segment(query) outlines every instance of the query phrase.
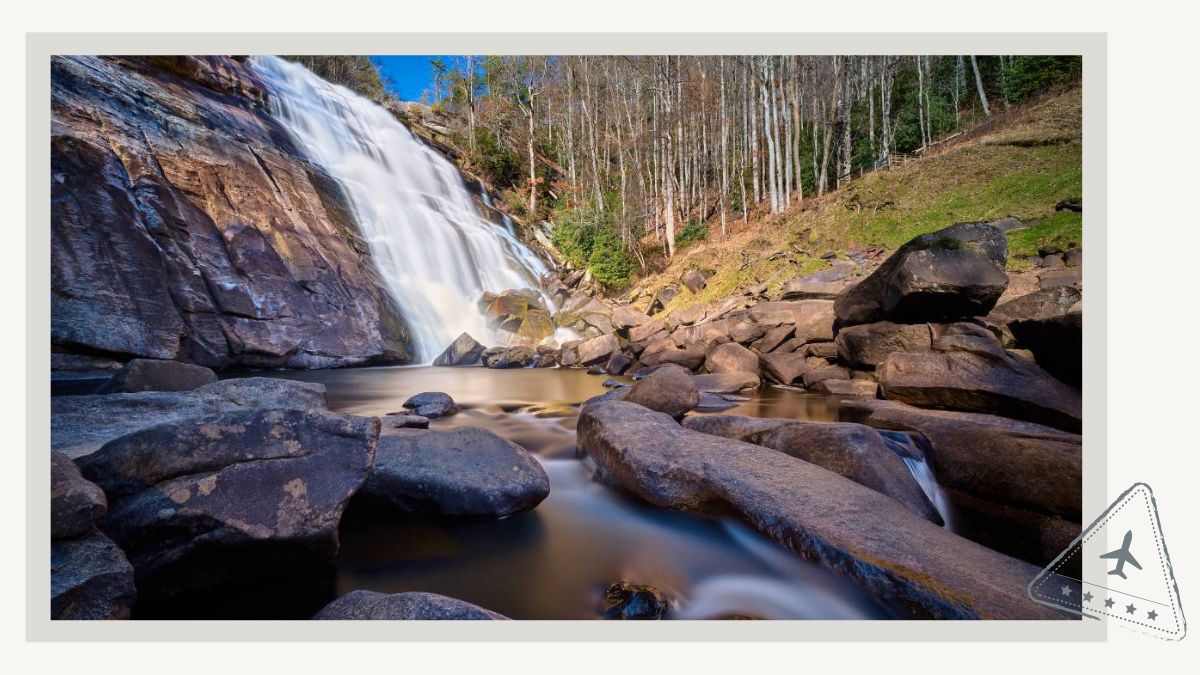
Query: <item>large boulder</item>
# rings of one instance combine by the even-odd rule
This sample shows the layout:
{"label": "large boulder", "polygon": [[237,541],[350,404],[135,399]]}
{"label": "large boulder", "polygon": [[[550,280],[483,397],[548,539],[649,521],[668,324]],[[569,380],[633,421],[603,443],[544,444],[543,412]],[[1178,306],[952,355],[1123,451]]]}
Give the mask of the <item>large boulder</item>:
{"label": "large boulder", "polygon": [[872,400],[844,402],[842,407],[860,415],[864,423],[879,428],[918,432],[929,441],[930,449],[926,457],[942,486],[992,501],[1026,508],[1079,522],[1081,517],[1082,492],[1082,444],[1080,435],[1037,424],[982,414],[921,409],[893,401]]}
{"label": "large boulder", "polygon": [[539,292],[532,289],[511,289],[496,293],[485,293],[480,300],[480,309],[494,326],[511,326],[514,331],[518,327],[530,310],[544,310]]}
{"label": "large boulder", "polygon": [[667,365],[659,368],[635,383],[622,398],[624,400],[658,412],[665,413],[675,418],[681,417],[698,405],[700,396],[691,374],[685,368],[675,365]]}
{"label": "large boulder", "polygon": [[691,343],[679,348],[672,343],[663,345],[650,354],[643,353],[640,358],[643,364],[647,366],[655,366],[665,364],[674,364],[693,371],[699,370],[705,362],[706,355],[703,346],[699,344]]}
{"label": "large boulder", "polygon": [[340,597],[323,608],[312,618],[316,620],[506,620],[504,616],[463,601],[433,593],[415,592],[388,594],[364,590],[356,590]]}
{"label": "large boulder", "polygon": [[508,347],[495,347],[485,350],[481,356],[484,366],[488,368],[499,369],[524,368],[533,365],[537,358],[537,354],[534,349],[523,346],[510,346]]}
{"label": "large boulder", "polygon": [[995,305],[1009,283],[1005,268],[1007,257],[1007,241],[1002,230],[984,223],[960,223],[934,232],[918,236],[902,246],[867,278],[839,294],[834,304],[838,325],[845,326],[888,320],[905,323],[954,320],[965,317],[986,315]]}
{"label": "large boulder", "polygon": [[731,511],[768,536],[806,558],[838,572],[872,592],[908,605],[917,616],[946,618],[1061,619],[1062,613],[1031,601],[1024,589],[1040,569],[957,536],[913,513],[893,499],[811,463],[762,446],[720,438],[682,428],[671,418],[625,401],[603,401],[583,407],[578,424],[579,448],[596,463],[596,478],[660,507],[694,511]]}
{"label": "large boulder", "polygon": [[844,327],[838,333],[836,339],[837,356],[850,367],[864,369],[873,369],[883,362],[889,354],[894,352],[927,351],[931,348],[932,336],[928,324],[897,324],[887,321]]}
{"label": "large boulder", "polygon": [[690,269],[681,276],[681,281],[686,288],[695,295],[705,288],[707,281],[707,277],[700,271],[696,269]]}
{"label": "large boulder", "polygon": [[811,369],[806,357],[799,353],[771,353],[758,356],[763,372],[768,379],[780,384],[789,385],[801,380],[804,374]]}
{"label": "large boulder", "polygon": [[623,330],[642,325],[652,320],[650,317],[643,313],[638,311],[627,305],[619,305],[613,309],[612,322],[615,329],[619,330]]}
{"label": "large boulder", "polygon": [[374,464],[361,492],[406,512],[425,514],[498,518],[534,508],[548,495],[550,486],[547,475],[538,461],[523,448],[487,430],[473,427],[461,427],[445,431],[405,430],[384,434],[380,439]]}
{"label": "large boulder", "polygon": [[[752,418],[728,420],[705,420],[693,425],[690,418],[684,420],[684,427],[771,448],[822,467],[895,499],[917,515],[940,525],[942,519],[899,456],[890,449],[879,432],[862,424],[814,422],[777,419],[756,421]],[[739,416],[710,416],[736,418]]]}
{"label": "large boulder", "polygon": [[413,415],[429,418],[435,418],[449,416],[459,413],[460,409],[454,400],[447,394],[443,392],[422,392],[408,398],[403,404],[404,408],[412,411]]}
{"label": "large boulder", "polygon": [[[919,406],[993,414],[1044,424],[1075,432],[1081,430],[1082,410],[1080,393],[1059,381],[1037,365],[1006,352],[984,337],[950,336],[956,344],[947,345],[944,338],[935,339],[934,350],[929,352],[894,352],[888,356],[878,370],[879,381],[884,398]],[[938,351],[939,347],[952,347],[952,351]]]}
{"label": "large boulder", "polygon": [[1037,291],[998,306],[986,317],[989,323],[1000,330],[1002,337],[1011,338],[1012,345],[1032,351],[1039,365],[1063,381],[1079,386],[1082,376],[1082,293],[1070,285]]}
{"label": "large boulder", "polygon": [[555,329],[554,323],[548,311],[539,309],[527,311],[516,332],[524,340],[534,343],[552,335]]}
{"label": "large boulder", "polygon": [[108,381],[99,388],[96,393],[125,393],[147,391],[188,391],[218,381],[217,375],[211,369],[201,366],[173,361],[146,359],[134,359],[127,363]]}
{"label": "large boulder", "polygon": [[433,362],[433,366],[466,366],[478,364],[485,347],[468,334],[464,332],[449,345]]}
{"label": "large boulder", "polygon": [[737,343],[731,342],[718,345],[709,350],[705,362],[706,369],[711,373],[731,373],[736,372],[747,373],[756,373],[759,369],[759,357],[755,353]]}
{"label": "large boulder", "polygon": [[51,448],[74,458],[94,452],[107,442],[130,433],[158,424],[225,412],[262,408],[324,409],[326,405],[325,385],[275,378],[254,377],[223,380],[188,392],[141,392],[137,393],[79,396],[60,396],[51,398]]}
{"label": "large boulder", "polygon": [[138,431],[105,444],[100,450],[77,461],[84,476],[104,489],[110,503],[100,528],[123,548],[137,571],[140,591],[145,583],[169,593],[226,579],[247,569],[329,559],[338,549],[337,529],[344,507],[366,478],[374,459],[380,424],[379,419],[346,416],[319,410],[253,409],[167,423]]}
{"label": "large boulder", "polygon": [[874,380],[864,379],[837,379],[832,378],[819,380],[811,387],[814,392],[837,396],[846,396],[876,398],[878,390],[878,385]]}
{"label": "large boulder", "polygon": [[53,539],[78,537],[90,531],[93,524],[103,516],[107,509],[107,500],[101,488],[83,478],[79,470],[70,458],[60,452],[51,452],[51,535]]}
{"label": "large boulder", "polygon": [[612,354],[620,351],[620,345],[615,335],[610,333],[591,338],[578,345],[577,350],[578,358],[577,362],[579,366],[587,367],[607,362],[611,358]]}
{"label": "large boulder", "polygon": [[119,547],[98,531],[92,530],[85,535],[69,539],[53,539],[51,543],[51,618],[63,620],[95,620],[128,619],[136,596],[134,570]]}

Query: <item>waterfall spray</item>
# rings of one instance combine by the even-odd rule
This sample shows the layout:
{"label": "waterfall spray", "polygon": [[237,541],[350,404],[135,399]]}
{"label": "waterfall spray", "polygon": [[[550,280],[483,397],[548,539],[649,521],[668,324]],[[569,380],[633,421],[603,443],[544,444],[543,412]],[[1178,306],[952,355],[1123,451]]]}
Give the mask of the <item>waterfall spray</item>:
{"label": "waterfall spray", "polygon": [[250,61],[271,92],[272,112],[311,160],[340,182],[349,197],[353,215],[388,291],[409,323],[417,363],[428,363],[462,331],[494,344],[495,337],[475,303],[484,291],[538,287],[538,277],[548,270],[545,264],[517,238],[510,223],[497,224],[482,215],[454,164],[419,140],[387,110],[345,88],[325,81],[298,64],[267,56]]}

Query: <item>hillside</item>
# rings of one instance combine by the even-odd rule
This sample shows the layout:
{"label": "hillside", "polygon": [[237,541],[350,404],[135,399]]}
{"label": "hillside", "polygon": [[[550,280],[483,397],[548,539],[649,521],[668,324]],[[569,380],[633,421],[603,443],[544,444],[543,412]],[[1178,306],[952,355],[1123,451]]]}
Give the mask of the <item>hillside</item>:
{"label": "hillside", "polygon": [[[1058,202],[1080,198],[1082,186],[1081,149],[1081,91],[1073,87],[995,116],[925,157],[865,175],[832,192],[771,217],[732,222],[728,240],[709,239],[680,250],[664,271],[639,280],[626,296],[642,307],[664,286],[673,285],[687,270],[696,269],[711,275],[705,288],[695,295],[682,286],[682,291],[666,306],[670,309],[715,302],[741,288],[767,282],[767,295],[775,295],[786,280],[820,270],[851,252],[890,250],[919,234],[964,221],[990,221],[1013,216],[1024,226],[1008,232],[1011,270],[1027,267],[1040,246],[1056,246],[1064,249],[1081,246],[1081,213],[1055,210]],[[720,232],[715,218],[708,223],[708,232]]]}

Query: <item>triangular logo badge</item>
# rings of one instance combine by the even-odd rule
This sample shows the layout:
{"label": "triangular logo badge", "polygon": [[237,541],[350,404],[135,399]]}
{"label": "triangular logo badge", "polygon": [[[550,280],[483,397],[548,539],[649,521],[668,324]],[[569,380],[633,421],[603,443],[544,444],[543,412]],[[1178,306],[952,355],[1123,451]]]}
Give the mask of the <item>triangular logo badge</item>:
{"label": "triangular logo badge", "polygon": [[1165,543],[1153,494],[1148,485],[1137,483],[1124,493],[1061,554],[1030,583],[1029,594],[1034,601],[1090,618],[1120,622],[1128,628],[1164,639],[1179,640],[1186,634],[1186,626],[1177,586]]}

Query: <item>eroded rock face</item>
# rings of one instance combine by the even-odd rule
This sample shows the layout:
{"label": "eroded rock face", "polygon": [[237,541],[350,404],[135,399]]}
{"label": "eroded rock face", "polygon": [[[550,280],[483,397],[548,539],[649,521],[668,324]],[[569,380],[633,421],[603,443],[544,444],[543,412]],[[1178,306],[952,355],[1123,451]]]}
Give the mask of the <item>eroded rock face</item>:
{"label": "eroded rock face", "polygon": [[451,516],[502,517],[534,508],[549,494],[549,479],[539,462],[523,448],[487,430],[473,427],[463,427],[445,431],[427,431],[407,430],[384,434],[380,440],[374,466],[361,492],[407,512]]}
{"label": "eroded rock face", "polygon": [[820,466],[899,501],[915,514],[940,525],[943,521],[898,455],[889,448],[880,433],[862,424],[843,423],[801,422],[792,420],[747,418],[731,415],[702,418],[695,422],[690,418],[684,421],[685,428],[764,446]]}
{"label": "eroded rock face", "polygon": [[[992,414],[1045,424],[1077,433],[1082,425],[1082,409],[1080,393],[1055,378],[1035,364],[1006,352],[988,339],[958,335],[935,339],[935,351],[921,353],[892,352],[877,371],[884,398],[918,406]],[[939,352],[938,347],[953,349]]]}
{"label": "eroded rock face", "polygon": [[808,559],[837,570],[868,589],[908,603],[917,615],[941,618],[1063,619],[1063,614],[1031,601],[1024,590],[1039,569],[957,536],[916,515],[891,498],[817,466],[769,448],[683,429],[672,418],[624,401],[605,401],[584,406],[578,426],[580,449],[596,462],[598,478],[660,507],[701,511],[733,509],[759,530]]}
{"label": "eroded rock face", "polygon": [[66,620],[99,620],[128,619],[136,596],[133,568],[116,544],[98,531],[92,529],[84,535],[69,539],[53,539],[51,545],[51,618]]}
{"label": "eroded rock face", "polygon": [[504,616],[463,601],[433,593],[417,592],[386,594],[371,591],[357,590],[340,597],[322,609],[312,618],[316,620],[507,620]]}
{"label": "eroded rock face", "polygon": [[346,416],[319,410],[252,409],[157,425],[116,439],[78,462],[85,477],[103,488],[111,504],[99,526],[122,547],[137,571],[139,590],[148,585],[161,594],[199,587],[253,569],[328,559],[338,548],[337,529],[345,505],[365,480],[374,459],[380,424],[379,419]]}
{"label": "eroded rock face", "polygon": [[81,396],[60,396],[51,398],[51,449],[75,458],[97,451],[105,442],[154,425],[217,413],[244,410],[260,407],[271,408],[326,409],[325,385],[273,378],[239,378],[220,381],[186,392],[150,392]]}
{"label": "eroded rock face", "polygon": [[902,246],[866,279],[840,293],[835,302],[837,321],[840,327],[887,320],[905,323],[951,321],[966,317],[986,315],[994,306],[1008,285],[1008,276],[1005,271],[1007,256],[1007,241],[1002,230],[984,223],[960,223],[937,231],[919,236]]}
{"label": "eroded rock face", "polygon": [[98,389],[96,393],[104,393],[152,391],[188,391],[217,381],[217,376],[210,368],[174,361],[164,361],[145,359],[134,359],[125,364],[112,378]]}
{"label": "eroded rock face", "polygon": [[1073,287],[1065,286],[1039,290],[996,307],[986,319],[1000,330],[1002,337],[1010,339],[1010,344],[1029,349],[1042,367],[1064,381],[1077,386],[1081,384],[1082,372],[1082,293]]}
{"label": "eroded rock face", "polygon": [[322,367],[408,359],[407,328],[382,286],[338,184],[301,156],[282,127],[264,112],[264,93],[248,65],[226,57],[116,57],[58,56],[51,59],[51,218],[52,350],[57,353],[101,353],[123,358],[174,359],[211,367],[252,366]]}
{"label": "eroded rock face", "polygon": [[60,452],[51,452],[51,535],[53,539],[78,537],[88,532],[94,523],[102,517],[107,509],[107,500],[101,488],[83,478],[79,470],[70,458]]}
{"label": "eroded rock face", "polygon": [[433,366],[466,366],[479,364],[481,355],[485,352],[485,347],[468,334],[464,332],[449,345],[433,362]]}

